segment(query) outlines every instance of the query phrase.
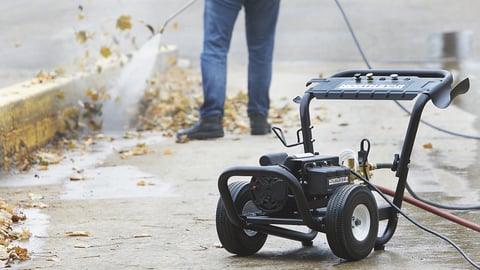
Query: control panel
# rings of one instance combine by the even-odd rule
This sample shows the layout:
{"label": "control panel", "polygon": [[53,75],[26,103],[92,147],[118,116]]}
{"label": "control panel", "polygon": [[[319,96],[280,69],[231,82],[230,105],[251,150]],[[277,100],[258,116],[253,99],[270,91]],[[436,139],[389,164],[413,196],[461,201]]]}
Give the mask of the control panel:
{"label": "control panel", "polygon": [[450,91],[451,75],[449,72],[428,72],[376,70],[355,70],[351,71],[346,71],[335,74],[329,78],[315,79],[311,80],[306,86],[313,85],[306,91],[312,93],[317,99],[360,99],[403,100],[410,100],[416,97],[420,93],[434,94],[434,92],[439,91],[443,88],[448,88]]}

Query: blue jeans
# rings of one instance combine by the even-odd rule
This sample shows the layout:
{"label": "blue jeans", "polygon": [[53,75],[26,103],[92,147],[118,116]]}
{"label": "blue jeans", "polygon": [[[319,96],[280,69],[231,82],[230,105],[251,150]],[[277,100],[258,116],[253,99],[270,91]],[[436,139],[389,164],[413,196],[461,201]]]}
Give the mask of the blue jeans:
{"label": "blue jeans", "polygon": [[227,58],[234,25],[242,5],[245,12],[245,25],[248,50],[248,105],[247,112],[250,116],[254,111],[267,117],[270,103],[269,92],[272,74],[272,65],[275,31],[279,10],[280,0],[205,0],[204,13],[204,36],[203,49],[201,55],[201,63],[204,103],[200,110],[201,117],[216,115],[223,117],[226,94],[227,66]]}

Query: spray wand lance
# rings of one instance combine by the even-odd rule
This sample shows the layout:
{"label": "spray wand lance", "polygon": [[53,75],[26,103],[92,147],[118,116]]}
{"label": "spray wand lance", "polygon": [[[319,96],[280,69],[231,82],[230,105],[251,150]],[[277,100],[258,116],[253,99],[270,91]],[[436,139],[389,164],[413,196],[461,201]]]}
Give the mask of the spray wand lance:
{"label": "spray wand lance", "polygon": [[160,34],[163,34],[164,31],[169,22],[175,18],[177,16],[188,8],[198,0],[192,0],[188,2],[181,8],[174,13],[168,18],[167,19],[162,26],[159,31]]}

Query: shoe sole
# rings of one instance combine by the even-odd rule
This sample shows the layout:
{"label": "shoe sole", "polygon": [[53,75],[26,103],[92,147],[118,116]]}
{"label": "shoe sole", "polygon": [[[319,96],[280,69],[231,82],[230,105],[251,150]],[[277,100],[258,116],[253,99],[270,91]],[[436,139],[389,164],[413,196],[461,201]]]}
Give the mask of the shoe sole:
{"label": "shoe sole", "polygon": [[271,125],[269,124],[263,125],[265,124],[254,124],[250,126],[251,133],[250,131],[251,135],[265,135],[271,133]]}
{"label": "shoe sole", "polygon": [[193,139],[199,140],[203,140],[219,138],[224,137],[224,133],[222,132],[223,133],[218,132],[220,133],[213,133],[215,134],[209,133],[198,133],[194,135],[196,136],[188,136],[187,134],[188,139],[195,140]]}
{"label": "shoe sole", "polygon": [[251,131],[251,135],[264,135],[269,134],[271,133],[271,129],[252,129]]}

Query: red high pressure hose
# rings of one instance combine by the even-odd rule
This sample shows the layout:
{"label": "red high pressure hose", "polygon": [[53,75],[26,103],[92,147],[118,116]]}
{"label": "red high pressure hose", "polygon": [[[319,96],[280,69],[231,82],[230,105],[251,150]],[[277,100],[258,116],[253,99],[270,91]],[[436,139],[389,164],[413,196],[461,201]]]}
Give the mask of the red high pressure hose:
{"label": "red high pressure hose", "polygon": [[[480,225],[476,224],[472,222],[459,217],[437,208],[420,201],[412,197],[404,195],[403,200],[413,205],[423,209],[434,214],[471,229],[475,231],[480,232]],[[375,185],[381,192],[390,196],[395,196],[395,192],[392,190],[381,186]]]}

